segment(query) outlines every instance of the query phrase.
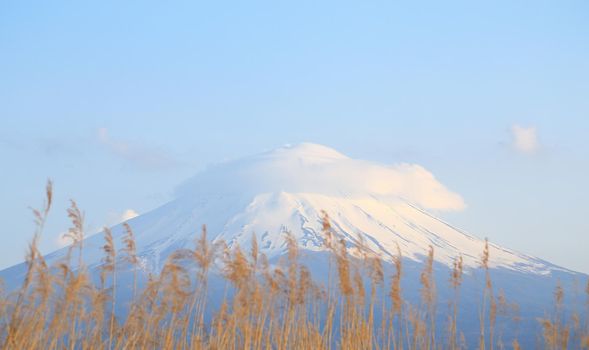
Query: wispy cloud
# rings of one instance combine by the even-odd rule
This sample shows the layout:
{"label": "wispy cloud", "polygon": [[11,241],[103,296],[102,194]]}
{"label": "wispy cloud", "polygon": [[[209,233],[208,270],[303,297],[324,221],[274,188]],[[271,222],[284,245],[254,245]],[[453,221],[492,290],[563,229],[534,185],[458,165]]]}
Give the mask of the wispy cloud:
{"label": "wispy cloud", "polygon": [[[87,233],[90,235],[102,232],[104,227],[110,227],[127,221],[140,215],[138,212],[133,209],[127,209],[122,212],[118,212],[112,211],[109,213],[107,215],[104,225],[87,229]],[[67,231],[60,233],[54,238],[54,243],[57,248],[62,248],[68,246],[72,243],[72,239],[67,235]]]}
{"label": "wispy cloud", "polygon": [[513,125],[511,129],[513,140],[513,146],[515,150],[521,153],[528,154],[532,154],[538,151],[540,147],[536,127],[525,127],[518,125]]}
{"label": "wispy cloud", "polygon": [[97,137],[100,144],[104,146],[114,155],[122,159],[139,168],[146,170],[158,170],[170,168],[178,165],[179,163],[173,156],[161,150],[135,144],[121,140],[116,140],[111,138],[107,129],[105,128],[99,128],[97,131]]}

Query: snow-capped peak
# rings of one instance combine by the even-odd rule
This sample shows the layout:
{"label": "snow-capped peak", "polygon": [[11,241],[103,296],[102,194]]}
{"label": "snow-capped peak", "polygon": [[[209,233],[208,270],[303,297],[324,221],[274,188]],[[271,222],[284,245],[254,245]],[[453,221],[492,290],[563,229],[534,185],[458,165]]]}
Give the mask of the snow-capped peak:
{"label": "snow-capped peak", "polygon": [[[261,250],[271,257],[283,254],[286,250],[285,232],[290,232],[305,251],[325,251],[324,237],[321,231],[323,211],[331,217],[332,233],[351,247],[361,241],[374,253],[389,261],[397,254],[397,246],[405,257],[416,260],[423,259],[430,247],[435,247],[435,260],[450,267],[455,258],[462,254],[466,267],[477,267],[484,247],[484,241],[461,231],[430,215],[427,210],[460,210],[465,207],[462,198],[444,187],[432,174],[419,165],[407,164],[385,165],[350,158],[330,148],[315,144],[306,143],[298,145],[282,147],[272,151],[216,165],[195,176],[178,189],[176,199],[161,207],[129,221],[136,234],[138,251],[147,265],[157,270],[165,258],[175,249],[191,246],[202,225],[207,224],[211,239],[222,239],[232,245],[249,246],[254,232],[258,238]],[[543,274],[551,272],[556,267],[536,259],[492,244],[490,266]],[[102,236],[88,238],[85,256],[91,264],[100,264]],[[121,237],[123,230],[121,226],[112,228],[116,237]]]}

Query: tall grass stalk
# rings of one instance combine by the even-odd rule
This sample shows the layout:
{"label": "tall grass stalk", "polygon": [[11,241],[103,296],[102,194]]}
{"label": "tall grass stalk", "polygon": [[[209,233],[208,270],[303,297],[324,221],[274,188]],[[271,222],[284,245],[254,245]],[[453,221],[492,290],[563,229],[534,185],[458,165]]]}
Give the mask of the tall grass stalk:
{"label": "tall grass stalk", "polygon": [[[429,247],[420,276],[420,302],[415,306],[403,298],[402,282],[404,277],[401,249],[392,258],[392,275],[387,277],[378,249],[357,238],[355,246],[350,246],[331,224],[326,212],[321,215],[323,241],[329,252],[327,281],[321,284],[314,280],[311,271],[303,265],[297,241],[287,232],[284,238],[285,258],[271,263],[261,251],[257,237],[253,235],[249,251],[209,238],[204,225],[196,238],[194,248],[180,249],[170,254],[159,274],[147,275],[136,248],[135,236],[129,224],[124,224],[120,237],[109,229],[104,229],[103,261],[99,268],[100,278],[96,285],[83,259],[84,215],[73,200],[68,211],[72,226],[67,235],[72,241],[63,258],[50,265],[39,252],[38,243],[52,203],[52,183],[48,182],[43,210],[33,210],[36,227],[27,255],[25,275],[20,289],[13,294],[0,293],[0,342],[2,349],[352,349],[461,349],[477,347],[504,348],[503,328],[496,326],[507,319],[511,306],[501,291],[495,299],[489,269],[490,259],[489,242],[485,242],[480,264],[486,279],[479,311],[480,331],[478,344],[467,345],[459,326],[460,289],[463,281],[464,261],[461,255],[455,259],[447,285],[436,285],[434,277],[434,248]],[[554,311],[541,321],[543,346],[547,349],[589,349],[589,320],[584,321],[574,313],[569,324],[564,309],[564,289],[559,286],[554,292]],[[437,328],[437,290],[446,287],[452,296],[447,316],[448,326],[445,330]],[[223,276],[226,284],[220,305],[209,305],[212,273]],[[124,284],[119,274],[133,272],[130,300],[119,300]],[[127,308],[126,317],[117,319],[117,308]],[[520,349],[518,339],[510,339],[512,349]],[[589,316],[589,281],[586,308]],[[118,252],[114,242],[122,242],[122,247]],[[140,288],[139,279],[146,280]]]}

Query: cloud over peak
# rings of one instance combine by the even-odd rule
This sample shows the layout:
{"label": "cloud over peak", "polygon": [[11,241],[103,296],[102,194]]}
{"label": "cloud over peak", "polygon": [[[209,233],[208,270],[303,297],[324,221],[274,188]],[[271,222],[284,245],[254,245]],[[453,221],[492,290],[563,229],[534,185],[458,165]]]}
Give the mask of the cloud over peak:
{"label": "cloud over peak", "polygon": [[461,196],[449,190],[435,178],[433,174],[420,165],[404,163],[389,165],[385,165],[363,160],[349,158],[334,150],[324,146],[306,143],[296,146],[283,147],[272,151],[234,161],[218,164],[197,175],[178,188],[177,192],[178,196],[189,196],[207,194],[215,195],[220,193],[231,194],[256,194],[273,192],[314,193],[339,196],[378,196],[383,198],[404,199],[427,209],[447,211],[457,211],[465,209],[465,204]]}

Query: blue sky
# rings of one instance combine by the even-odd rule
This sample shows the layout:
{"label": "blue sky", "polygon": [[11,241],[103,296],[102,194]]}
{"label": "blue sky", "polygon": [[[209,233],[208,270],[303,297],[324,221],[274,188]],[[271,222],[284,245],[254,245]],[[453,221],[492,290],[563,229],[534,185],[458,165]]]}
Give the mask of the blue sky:
{"label": "blue sky", "polygon": [[165,2],[42,2],[4,1],[0,6],[0,208],[1,268],[22,260],[33,226],[28,206],[40,206],[45,181],[49,177],[55,181],[56,203],[41,245],[45,253],[59,246],[58,235],[69,227],[65,213],[69,198],[75,198],[85,211],[89,232],[124,216],[144,212],[169,200],[177,184],[211,163],[255,153],[289,143],[308,141],[328,145],[350,156],[385,163],[409,162],[423,165],[445,185],[462,196],[467,205],[464,211],[439,213],[443,218],[477,235],[573,269],[589,272],[588,180],[589,176],[589,5],[586,1],[404,2]]}

